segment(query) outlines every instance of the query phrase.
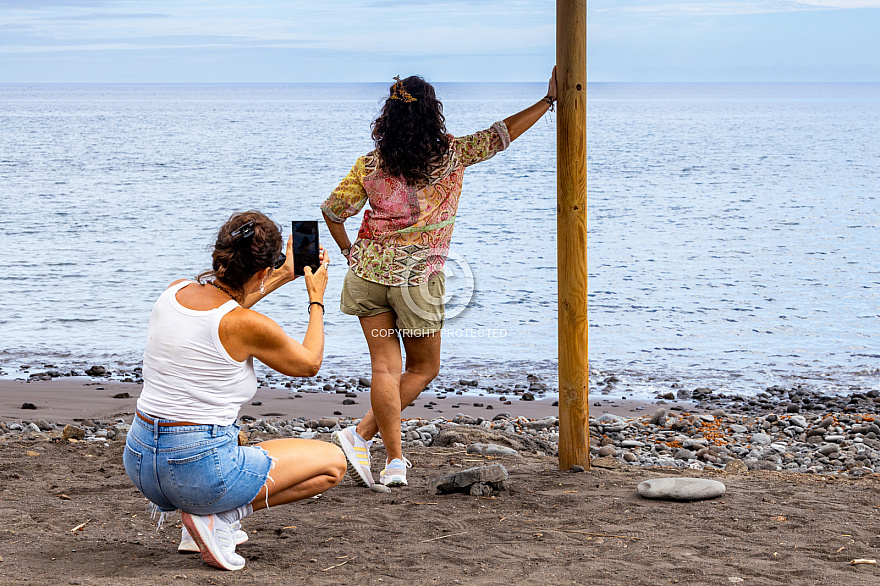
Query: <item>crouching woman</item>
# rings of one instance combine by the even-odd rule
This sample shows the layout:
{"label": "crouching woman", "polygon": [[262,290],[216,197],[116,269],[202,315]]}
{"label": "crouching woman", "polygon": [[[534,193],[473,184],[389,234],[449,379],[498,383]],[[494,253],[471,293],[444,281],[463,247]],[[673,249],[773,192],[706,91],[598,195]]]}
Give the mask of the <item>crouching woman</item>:
{"label": "crouching woman", "polygon": [[238,446],[239,427],[236,423],[240,406],[254,396],[258,384],[253,366],[254,357],[284,375],[306,377],[317,374],[323,359],[323,297],[328,277],[326,252],[321,252],[321,266],[313,273],[308,267],[304,278],[309,298],[309,324],[302,344],[287,336],[276,322],[250,308],[256,301],[293,279],[291,240],[287,245],[287,260],[281,264],[282,239],[279,228],[263,214],[254,211],[234,214],[220,229],[213,251],[213,269],[199,276],[197,281],[177,280],[158,299],[150,317],[143,364],[144,385],[123,455],[125,470],[135,485],[162,513],[181,510],[184,527],[180,550],[197,547],[207,564],[230,571],[244,568],[245,560],[235,552],[236,544],[248,539],[239,522],[254,511],[311,497],[338,485],[347,467],[343,453],[331,443],[300,439],[275,439],[252,446]]}

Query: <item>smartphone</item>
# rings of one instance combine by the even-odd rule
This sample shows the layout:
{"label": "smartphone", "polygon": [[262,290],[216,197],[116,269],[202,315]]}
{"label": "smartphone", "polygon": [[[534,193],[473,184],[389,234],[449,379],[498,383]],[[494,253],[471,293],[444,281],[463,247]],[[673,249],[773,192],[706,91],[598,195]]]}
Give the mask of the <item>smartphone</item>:
{"label": "smartphone", "polygon": [[294,275],[305,276],[304,268],[307,266],[311,267],[313,273],[318,270],[320,262],[319,254],[318,221],[293,221],[292,225],[294,264]]}

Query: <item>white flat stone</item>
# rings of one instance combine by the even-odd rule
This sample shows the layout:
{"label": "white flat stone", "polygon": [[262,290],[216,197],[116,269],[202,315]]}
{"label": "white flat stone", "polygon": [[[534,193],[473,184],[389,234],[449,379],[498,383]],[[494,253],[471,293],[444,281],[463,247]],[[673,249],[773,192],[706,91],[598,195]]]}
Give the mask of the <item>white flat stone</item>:
{"label": "white flat stone", "polygon": [[693,478],[659,478],[640,482],[637,488],[639,495],[645,498],[678,501],[692,501],[716,498],[723,495],[726,489],[724,484],[716,480]]}

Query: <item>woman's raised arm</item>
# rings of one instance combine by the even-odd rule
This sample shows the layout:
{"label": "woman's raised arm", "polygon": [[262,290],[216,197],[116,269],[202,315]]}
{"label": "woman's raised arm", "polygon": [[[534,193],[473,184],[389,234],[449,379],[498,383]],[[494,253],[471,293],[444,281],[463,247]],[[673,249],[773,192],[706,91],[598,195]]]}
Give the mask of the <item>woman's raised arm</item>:
{"label": "woman's raised arm", "polygon": [[514,140],[526,131],[549,110],[557,98],[556,79],[556,68],[555,65],[548,86],[547,95],[533,105],[505,119],[504,122],[507,127],[510,140]]}
{"label": "woman's raised arm", "polygon": [[323,317],[324,313],[323,300],[328,279],[326,250],[321,250],[321,265],[313,275],[309,266],[305,268],[305,279],[309,302],[306,310],[309,314],[309,322],[302,344],[290,338],[275,321],[257,312],[246,309],[237,309],[224,316],[220,324],[220,339],[224,347],[233,359],[241,361],[253,356],[271,368],[287,376],[308,377],[316,375],[323,361],[324,341]]}

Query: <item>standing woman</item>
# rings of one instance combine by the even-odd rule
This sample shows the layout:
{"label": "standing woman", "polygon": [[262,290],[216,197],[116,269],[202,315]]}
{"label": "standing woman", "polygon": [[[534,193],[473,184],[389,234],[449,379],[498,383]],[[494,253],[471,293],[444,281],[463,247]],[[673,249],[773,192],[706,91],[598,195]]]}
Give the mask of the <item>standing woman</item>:
{"label": "standing woman", "polygon": [[[375,150],[359,158],[352,169],[321,207],[327,226],[349,264],[341,295],[341,311],[358,316],[370,351],[372,371],[371,409],[359,424],[333,434],[332,439],[346,454],[349,473],[357,483],[367,487],[373,484],[369,453],[374,435],[381,432],[387,460],[378,480],[387,486],[405,486],[408,461],[403,457],[400,432],[401,413],[438,374],[440,365],[441,330],[443,326],[445,285],[443,270],[452,235],[465,167],[488,159],[503,150],[548,111],[556,100],[555,67],[545,97],[530,107],[472,135],[457,138],[447,134],[442,107],[433,87],[420,77],[396,78],[381,112],[371,126]],[[342,223],[359,212],[369,200],[370,210],[365,212],[357,239],[352,245]],[[406,369],[402,372],[401,339],[406,353]]]}
{"label": "standing woman", "polygon": [[305,281],[309,299],[309,324],[302,344],[287,336],[276,322],[248,307],[293,278],[292,238],[287,243],[287,260],[275,271],[283,244],[279,229],[266,215],[252,211],[234,214],[220,229],[213,251],[213,270],[199,276],[198,281],[177,280],[157,300],[150,317],[143,364],[144,384],[123,455],[125,470],[136,487],[163,513],[180,510],[185,528],[179,551],[198,550],[209,565],[229,570],[242,569],[246,561],[235,552],[236,544],[248,540],[238,523],[256,510],[304,499],[334,487],[344,476],[346,463],[342,452],[330,443],[301,439],[275,439],[252,446],[239,446],[236,420],[241,405],[253,397],[257,387],[253,358],[288,376],[313,377],[322,365],[324,341],[322,301],[328,278],[326,252],[321,251],[321,266],[314,274],[306,267]]}

